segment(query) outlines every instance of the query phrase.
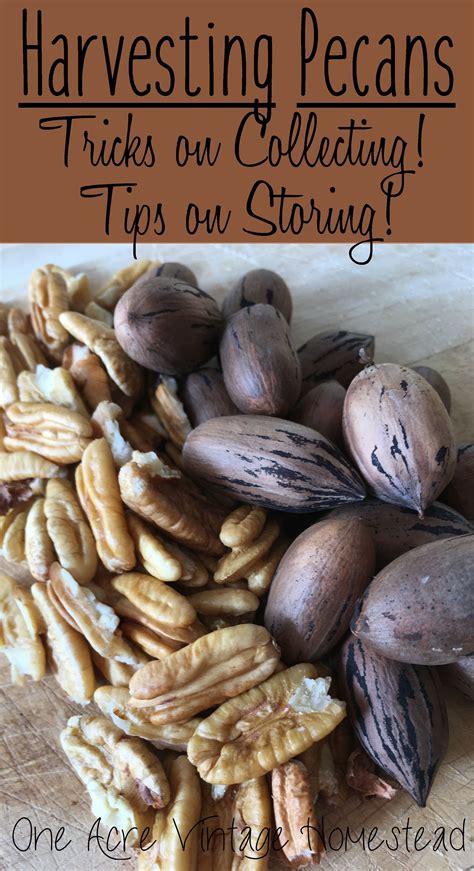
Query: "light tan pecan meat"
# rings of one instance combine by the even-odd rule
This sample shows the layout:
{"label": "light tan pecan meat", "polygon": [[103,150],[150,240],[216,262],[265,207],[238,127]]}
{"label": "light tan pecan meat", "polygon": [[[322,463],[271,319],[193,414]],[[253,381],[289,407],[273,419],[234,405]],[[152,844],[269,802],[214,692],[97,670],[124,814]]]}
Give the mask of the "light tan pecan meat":
{"label": "light tan pecan meat", "polygon": [[9,451],[28,450],[37,453],[44,458],[62,465],[78,462],[92,438],[92,427],[90,421],[81,414],[49,403],[35,402],[18,402],[9,406],[5,422],[7,435],[4,439],[4,447]]}
{"label": "light tan pecan meat", "polygon": [[60,360],[63,351],[70,339],[66,330],[61,324],[59,319],[61,314],[69,308],[69,304],[66,283],[62,275],[49,264],[33,271],[29,284],[29,296],[32,325],[37,338],[47,349],[50,355],[56,360]]}
{"label": "light tan pecan meat", "polygon": [[217,534],[222,521],[222,509],[212,504],[195,490],[179,472],[171,469],[159,460],[156,454],[142,454],[134,452],[132,461],[121,468],[119,475],[120,491],[124,502],[135,512],[166,532],[179,543],[186,545],[193,550],[202,551],[215,555],[220,555],[224,549]]}
{"label": "light tan pecan meat", "polygon": [[81,505],[87,517],[94,536],[99,557],[106,568],[112,572],[127,571],[133,568],[136,562],[134,544],[128,530],[124,509],[118,485],[116,468],[110,448],[105,439],[97,439],[91,442],[83,455],[82,462],[76,469],[76,486]]}
{"label": "light tan pecan meat", "polygon": [[25,542],[25,531],[27,518],[32,502],[19,505],[12,509],[2,518],[0,528],[0,546],[3,557],[8,561],[19,564],[26,561]]}
{"label": "light tan pecan meat", "polygon": [[265,509],[246,505],[242,505],[237,508],[227,517],[222,525],[220,533],[220,538],[225,546],[231,548],[242,547],[251,543],[261,535],[267,519],[267,513]]}
{"label": "light tan pecan meat", "polygon": [[40,344],[35,337],[29,334],[17,331],[10,333],[11,343],[14,349],[14,354],[18,362],[15,364],[18,372],[25,369],[34,372],[38,364],[48,366],[48,360],[44,353]]}
{"label": "light tan pecan meat", "polygon": [[0,575],[0,651],[8,658],[10,665],[11,679],[14,684],[23,684],[27,676],[31,677],[34,681],[41,680],[45,673],[46,658],[43,644],[39,635],[43,627],[40,615],[29,590],[19,586],[8,575]]}
{"label": "light tan pecan meat", "polygon": [[57,563],[53,563],[50,572],[50,579],[47,585],[49,594],[58,609],[74,628],[83,634],[93,649],[97,651],[101,656],[115,659],[120,662],[136,667],[140,665],[140,659],[118,630],[119,626],[119,618],[112,607],[99,600],[92,590],[78,584],[70,574]]}
{"label": "light tan pecan meat", "polygon": [[41,456],[31,451],[16,451],[12,454],[3,450],[0,454],[0,481],[4,483],[19,481],[28,481],[32,479],[46,479],[57,476],[60,472],[59,466]]}
{"label": "light tan pecan meat", "polygon": [[91,298],[91,294],[89,280],[87,275],[83,273],[75,275],[59,266],[51,264],[50,269],[64,280],[70,309],[83,312]]}
{"label": "light tan pecan meat", "polygon": [[302,761],[292,760],[271,771],[271,786],[276,827],[281,829],[281,847],[286,858],[293,868],[309,868],[320,863],[321,858],[325,852],[323,844],[317,833],[318,825],[314,808],[314,799],[308,772]]}
{"label": "light tan pecan meat", "polygon": [[113,327],[113,314],[95,301],[90,301],[84,309],[84,314],[89,318],[100,322],[111,328]]}
{"label": "light tan pecan meat", "polygon": [[115,336],[115,331],[104,324],[76,312],[66,312],[60,316],[61,325],[77,340],[85,344],[89,350],[100,358],[110,378],[126,396],[135,397],[140,393],[143,385],[143,377],[140,369],[137,364],[128,357],[119,344]]}
{"label": "light tan pecan meat", "polygon": [[152,393],[150,399],[152,407],[159,419],[162,423],[172,443],[179,449],[183,448],[184,443],[192,428],[183,406],[178,396],[176,379],[172,378],[161,376],[158,384]]}
{"label": "light tan pecan meat", "polygon": [[53,604],[50,598],[45,583],[34,583],[31,589],[32,595],[46,626],[46,633],[44,640],[50,666],[57,681],[68,697],[79,704],[87,704],[92,698],[96,685],[96,681],[88,644],[81,634],[70,626]]}
{"label": "light tan pecan meat", "polygon": [[30,573],[38,581],[47,581],[50,568],[56,557],[53,545],[47,529],[47,524],[45,512],[45,498],[38,498],[29,510],[25,527],[25,553]]}
{"label": "light tan pecan meat", "polygon": [[19,332],[27,334],[32,334],[32,326],[27,313],[21,309],[16,307],[12,307],[8,311],[7,321],[8,325],[8,335]]}
{"label": "light tan pecan meat", "polygon": [[[151,837],[153,846],[148,850],[139,852],[138,871],[195,871],[199,867],[198,848],[199,850],[198,833],[199,827],[194,824],[200,820],[201,804],[201,791],[199,779],[194,768],[184,755],[170,760],[167,770],[170,787],[170,802],[164,809],[157,811]],[[184,846],[177,834],[177,830],[188,835]]]}
{"label": "light tan pecan meat", "polygon": [[[227,784],[243,782],[252,775],[259,776],[288,761],[331,732],[345,716],[345,703],[330,698],[327,694],[330,679],[318,678],[317,668],[308,664],[301,664],[277,673],[263,683],[225,702],[199,726],[188,746],[189,758],[197,768],[202,778],[211,783]],[[139,671],[131,683],[139,676]]]}
{"label": "light tan pecan meat", "polygon": [[105,438],[111,450],[116,465],[120,467],[132,459],[132,447],[122,433],[122,424],[124,415],[121,407],[114,402],[103,401],[98,404],[92,416],[92,423],[96,437],[101,437]]}
{"label": "light tan pecan meat", "polygon": [[217,588],[219,589],[202,590],[187,596],[187,600],[195,609],[198,614],[207,617],[240,617],[251,614],[256,611],[259,605],[259,601],[258,597],[248,590],[228,588]]}
{"label": "light tan pecan meat", "polygon": [[140,839],[143,828],[151,823],[153,810],[167,805],[170,799],[170,790],[167,778],[158,757],[142,739],[126,735],[105,717],[77,716],[70,718],[60,737],[62,747],[76,774],[87,788],[92,804],[92,812],[96,818],[101,817],[104,825],[128,831],[137,826],[136,840]]}
{"label": "light tan pecan meat", "polygon": [[86,584],[90,582],[96,573],[97,565],[97,552],[94,538],[82,510],[73,488],[67,481],[60,479],[52,479],[47,482],[44,510],[46,521],[47,532],[55,551],[59,563],[70,572],[79,584]]}
{"label": "light tan pecan meat", "polygon": [[152,658],[160,660],[173,653],[183,645],[179,642],[174,641],[168,638],[166,639],[148,627],[138,622],[128,619],[122,619],[120,626],[123,634],[126,638]]}
{"label": "light tan pecan meat", "polygon": [[19,398],[17,383],[17,370],[12,352],[11,342],[5,336],[0,336],[0,408],[6,408],[13,403],[17,402]]}
{"label": "light tan pecan meat", "polygon": [[[96,651],[91,648],[91,655],[93,663],[96,668],[102,675],[106,681],[114,687],[122,688],[127,687],[132,676],[136,670],[136,666],[124,663],[110,657],[103,657]],[[135,646],[130,645],[137,662],[143,665],[149,661],[149,657]]]}
{"label": "light tan pecan meat", "polygon": [[136,572],[120,574],[111,580],[112,587],[134,605],[136,609],[155,623],[159,631],[164,632],[177,628],[184,628],[190,626],[196,619],[196,612],[189,600],[172,587],[152,576]]}
{"label": "light tan pecan meat", "polygon": [[22,402],[49,402],[77,412],[88,418],[89,414],[71,374],[67,369],[60,367],[52,369],[38,364],[35,372],[24,371],[19,374],[17,380],[19,397]]}
{"label": "light tan pecan meat", "polygon": [[203,857],[208,860],[202,864],[205,871],[248,871],[268,868],[271,844],[272,810],[269,789],[265,777],[260,777],[241,784],[227,787],[211,787],[205,783],[200,784],[205,801],[201,817],[210,817],[206,825],[213,834],[209,847]]}
{"label": "light tan pecan meat", "polygon": [[143,738],[150,741],[157,747],[179,751],[186,751],[187,744],[200,722],[198,717],[185,722],[159,725],[153,724],[150,719],[150,709],[132,709],[128,707],[129,697],[128,687],[122,686],[102,686],[97,689],[94,696],[94,700],[104,715],[110,718],[115,725],[129,735]]}
{"label": "light tan pecan meat", "polygon": [[97,294],[96,301],[110,311],[114,309],[116,304],[126,290],[127,290],[146,272],[153,266],[153,261],[149,260],[139,260],[117,271],[106,284],[101,287]]}
{"label": "light tan pecan meat", "polygon": [[250,571],[247,571],[246,577],[249,589],[256,595],[260,597],[269,589],[277,568],[283,555],[289,547],[290,541],[283,535],[276,539],[269,551],[257,562],[252,564]]}
{"label": "light tan pecan meat", "polygon": [[130,683],[131,707],[153,707],[152,721],[156,723],[178,722],[190,718],[196,714],[259,683],[273,673],[279,661],[279,652],[268,633],[263,627],[249,623],[214,631],[159,662],[152,662],[137,671]]}
{"label": "light tan pecan meat", "polygon": [[98,356],[90,352],[86,345],[74,343],[67,347],[64,353],[62,365],[70,372],[82,395],[85,403],[90,411],[94,410],[100,402],[105,401],[110,402],[112,398],[111,388],[112,384]]}
{"label": "light tan pecan meat", "polygon": [[261,560],[267,555],[280,533],[280,526],[278,521],[272,519],[267,522],[259,536],[251,542],[234,548],[220,559],[214,574],[214,579],[217,583],[234,582],[246,577]]}

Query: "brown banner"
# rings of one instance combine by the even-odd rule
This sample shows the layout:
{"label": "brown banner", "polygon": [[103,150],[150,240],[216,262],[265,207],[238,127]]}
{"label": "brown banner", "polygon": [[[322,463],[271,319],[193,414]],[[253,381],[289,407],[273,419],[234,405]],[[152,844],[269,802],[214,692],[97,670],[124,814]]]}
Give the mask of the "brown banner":
{"label": "brown banner", "polygon": [[351,241],[354,261],[369,259],[372,241],[435,242],[473,242],[472,3],[468,0],[380,0],[308,2],[251,0],[147,2],[20,2],[3,0],[1,41],[2,193],[0,239],[5,242],[179,241],[284,242]]}

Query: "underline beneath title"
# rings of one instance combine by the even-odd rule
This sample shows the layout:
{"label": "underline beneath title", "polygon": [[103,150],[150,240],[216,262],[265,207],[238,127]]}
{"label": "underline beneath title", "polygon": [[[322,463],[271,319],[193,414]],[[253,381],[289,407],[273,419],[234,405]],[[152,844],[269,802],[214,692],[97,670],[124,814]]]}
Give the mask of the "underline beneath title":
{"label": "underline beneath title", "polygon": [[[92,109],[186,109],[191,108],[200,109],[224,109],[259,108],[276,108],[277,103],[249,102],[153,102],[83,102],[56,101],[52,102],[18,102],[18,108],[35,109],[77,108]],[[433,102],[309,102],[296,102],[296,108],[321,109],[456,109],[456,102]]]}

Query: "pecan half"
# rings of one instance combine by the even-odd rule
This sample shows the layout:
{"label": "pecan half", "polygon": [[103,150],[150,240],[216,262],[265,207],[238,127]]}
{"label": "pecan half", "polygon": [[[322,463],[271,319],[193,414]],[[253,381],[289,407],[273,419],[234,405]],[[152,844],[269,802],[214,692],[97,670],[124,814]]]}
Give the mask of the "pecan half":
{"label": "pecan half", "polygon": [[222,525],[220,533],[220,538],[224,545],[230,548],[242,547],[249,544],[259,537],[263,530],[267,519],[267,513],[265,509],[244,505],[242,505],[237,508],[227,517]]}
{"label": "pecan half", "polygon": [[149,618],[157,627],[158,631],[165,632],[170,629],[190,626],[196,620],[196,612],[189,600],[167,584],[152,576],[134,572],[130,572],[117,576],[110,581],[113,588],[132,603],[144,616]]}
{"label": "pecan half", "polygon": [[185,722],[159,725],[153,724],[150,720],[150,709],[132,709],[127,706],[130,698],[128,688],[121,686],[102,686],[97,689],[94,695],[94,700],[104,715],[110,718],[115,725],[129,735],[141,737],[150,741],[157,747],[186,752],[187,744],[199,723],[201,719],[195,718]]}
{"label": "pecan half", "polygon": [[92,435],[92,427],[90,421],[79,413],[48,403],[26,402],[18,402],[8,406],[8,415],[5,422],[7,435],[4,439],[4,446],[9,451],[30,450],[45,458],[62,465],[74,463],[80,460],[85,449],[89,445]]}
{"label": "pecan half", "polygon": [[5,483],[16,481],[26,481],[32,479],[46,479],[54,477],[58,475],[60,471],[58,465],[31,451],[17,451],[10,453],[1,451],[0,454],[0,481]]}
{"label": "pecan half", "polygon": [[50,568],[56,558],[53,545],[47,529],[47,524],[45,512],[45,498],[38,498],[29,510],[25,527],[25,554],[31,576],[39,581],[47,581]]}
{"label": "pecan half", "polygon": [[214,574],[214,579],[217,583],[234,582],[246,577],[268,552],[280,534],[280,524],[275,520],[269,520],[258,537],[249,543],[234,548],[220,559]]}
{"label": "pecan half", "polygon": [[192,549],[218,555],[222,554],[223,546],[218,537],[222,516],[221,509],[213,505],[182,477],[180,473],[167,467],[155,454],[142,454],[134,452],[132,461],[121,468],[119,475],[120,491],[124,502],[135,512],[166,532],[178,542],[186,545]]}
{"label": "pecan half", "polygon": [[76,487],[82,507],[85,512],[93,532],[99,557],[106,568],[112,572],[131,570],[135,564],[135,553],[133,541],[129,534],[117,479],[117,475],[111,450],[105,439],[96,439],[90,443],[83,455],[81,464],[76,468]]}
{"label": "pecan half", "polygon": [[44,639],[50,665],[56,679],[68,697],[81,704],[87,704],[92,698],[96,685],[95,677],[88,644],[81,634],[70,626],[53,604],[50,598],[45,584],[35,582],[31,589],[32,595],[46,626],[46,635]]}
{"label": "pecan half", "polygon": [[[308,664],[301,664],[277,673],[263,683],[223,703],[219,708],[200,724],[188,746],[188,755],[204,780],[211,783],[227,784],[243,782],[253,776],[260,776],[292,758],[330,733],[345,716],[345,704],[326,695],[330,679],[318,678],[316,668]],[[145,669],[153,667],[151,662]],[[131,683],[137,679],[136,674]]]}
{"label": "pecan half", "polygon": [[97,553],[94,538],[85,518],[73,488],[67,481],[60,479],[51,479],[47,484],[44,504],[47,532],[54,548],[59,563],[70,572],[79,584],[86,584],[91,581],[95,574],[97,567]]}
{"label": "pecan half", "polygon": [[62,275],[49,264],[32,272],[29,284],[29,293],[31,317],[34,332],[39,341],[46,347],[50,355],[56,360],[60,360],[63,351],[70,339],[66,330],[61,324],[59,319],[61,314],[69,308],[69,304],[66,283]]}
{"label": "pecan half", "polygon": [[279,653],[267,631],[262,627],[251,624],[241,624],[236,627],[231,627],[215,631],[199,639],[160,662],[152,662],[137,671],[130,682],[131,707],[153,707],[152,721],[156,723],[179,722],[259,683],[274,672],[279,660]]}
{"label": "pecan half", "polygon": [[126,735],[105,717],[77,716],[69,718],[66,728],[60,734],[61,745],[76,774],[85,785],[92,801],[92,811],[96,819],[99,815],[105,825],[128,831],[136,826],[138,840],[144,827],[151,819],[150,810],[166,806],[170,799],[170,788],[160,760],[142,739]]}
{"label": "pecan half", "polygon": [[305,868],[318,865],[325,850],[322,842],[317,833],[318,825],[314,809],[314,798],[307,769],[300,760],[292,760],[271,771],[271,786],[276,827],[282,830],[282,851],[292,867]]}
{"label": "pecan half", "polygon": [[[179,756],[170,761],[167,767],[170,789],[170,802],[164,809],[157,811],[151,837],[153,845],[148,851],[140,851],[138,866],[139,871],[195,871],[198,867],[198,828],[195,823],[200,820],[201,804],[201,788],[196,771],[185,756]],[[186,840],[184,849],[175,829],[181,832],[190,833]]]}

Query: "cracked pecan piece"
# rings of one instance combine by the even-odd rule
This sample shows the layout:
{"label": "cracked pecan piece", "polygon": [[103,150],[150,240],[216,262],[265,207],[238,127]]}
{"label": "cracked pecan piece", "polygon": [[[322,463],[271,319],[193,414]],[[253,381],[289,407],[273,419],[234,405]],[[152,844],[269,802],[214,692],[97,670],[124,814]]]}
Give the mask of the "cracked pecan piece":
{"label": "cracked pecan piece", "polygon": [[51,669],[57,681],[68,697],[80,704],[86,704],[91,701],[96,685],[96,681],[88,644],[81,634],[73,628],[63,617],[54,605],[49,596],[46,585],[42,583],[34,583],[31,589],[32,595],[45,624],[46,630],[44,641]]}
{"label": "cracked pecan piece", "polygon": [[[253,776],[259,776],[286,762],[329,734],[345,716],[345,703],[329,698],[327,691],[330,679],[318,678],[317,668],[309,664],[301,664],[277,673],[261,684],[225,702],[200,724],[188,746],[188,754],[191,761],[197,767],[201,777],[209,783],[228,784],[243,782]],[[152,667],[152,662],[145,669]],[[136,674],[131,683],[137,679]]]}
{"label": "cracked pecan piece", "polygon": [[224,548],[217,535],[222,522],[223,511],[218,507],[212,504],[203,496],[177,471],[170,469],[154,454],[142,454],[134,452],[132,461],[121,468],[119,474],[119,485],[123,501],[136,513],[167,533],[179,543],[184,544],[192,550],[203,551],[212,555],[221,555]]}
{"label": "cracked pecan piece", "polygon": [[[276,827],[281,829],[283,842],[281,849],[292,868],[309,868],[320,863],[321,858],[325,852],[323,844],[316,832],[318,825],[314,808],[314,797],[312,792],[309,774],[304,764],[298,760],[292,760],[274,769],[271,774],[271,785],[275,823]],[[302,829],[309,825],[312,829]],[[308,837],[309,832],[313,833]]]}
{"label": "cracked pecan piece", "polygon": [[83,716],[70,717],[65,729],[60,734],[61,745],[76,774],[86,787],[92,802],[92,811],[95,817],[101,817],[104,825],[128,831],[134,827],[138,829],[135,839],[139,840],[143,828],[152,821],[152,810],[166,806],[171,798],[168,780],[158,757],[141,738],[127,736],[106,717]]}
{"label": "cracked pecan piece", "polygon": [[95,434],[97,438],[105,438],[111,450],[116,465],[120,467],[132,459],[132,447],[123,435],[122,426],[124,414],[122,409],[117,403],[105,401],[101,401],[97,406],[92,416],[92,422]]}
{"label": "cracked pecan piece", "polygon": [[110,402],[112,398],[111,389],[111,382],[98,356],[90,352],[86,345],[81,345],[76,342],[67,347],[64,353],[62,363],[63,367],[69,371],[78,387],[89,410],[93,411],[100,402],[105,401]]}
{"label": "cracked pecan piece", "polygon": [[0,575],[0,651],[8,658],[10,665],[11,679],[14,684],[24,684],[27,675],[35,681],[41,680],[45,674],[46,659],[44,647],[39,635],[43,628],[41,617],[29,590],[16,584],[8,575]]}
{"label": "cracked pecan piece", "polygon": [[64,280],[69,304],[69,308],[78,311],[84,311],[91,298],[89,279],[87,275],[83,273],[75,275],[55,264],[50,264],[50,269]]}
{"label": "cracked pecan piece", "polygon": [[81,464],[76,468],[76,487],[81,505],[88,519],[94,536],[99,557],[106,568],[112,572],[127,571],[133,568],[136,562],[134,544],[128,529],[117,479],[117,474],[111,450],[105,439],[96,439],[90,443],[83,455]]}
{"label": "cracked pecan piece", "polygon": [[81,632],[94,650],[102,656],[112,658],[131,666],[138,667],[141,663],[137,655],[119,632],[119,618],[112,607],[104,602],[100,601],[92,590],[77,583],[70,573],[61,567],[58,563],[54,563],[50,570],[50,579],[47,585],[49,595],[57,608],[73,628]]}
{"label": "cracked pecan piece", "polygon": [[167,433],[169,438],[175,447],[181,450],[187,437],[191,431],[191,425],[183,406],[178,396],[176,379],[169,377],[161,376],[159,382],[150,397],[150,402],[153,409],[162,423]]}
{"label": "cracked pecan piece", "polygon": [[48,402],[77,412],[87,418],[89,417],[88,411],[80,395],[71,373],[63,367],[58,367],[51,369],[38,363],[35,372],[24,371],[19,374],[17,380],[19,399],[23,402]]}
{"label": "cracked pecan piece", "polygon": [[60,323],[72,337],[86,345],[92,353],[96,354],[103,364],[110,378],[127,397],[136,397],[140,392],[143,385],[143,377],[140,368],[132,359],[127,356],[117,341],[114,330],[102,323],[77,312],[64,312],[60,317]]}
{"label": "cracked pecan piece", "polygon": [[279,661],[279,652],[268,633],[263,627],[250,624],[241,624],[236,627],[225,628],[206,635],[160,661],[151,662],[136,672],[130,682],[131,706],[140,708],[153,707],[153,713],[149,716],[156,724],[182,721],[258,684],[274,672]]}
{"label": "cracked pecan piece", "polygon": [[66,284],[63,276],[57,271],[53,265],[49,264],[35,270],[31,276],[29,284],[29,295],[32,326],[37,339],[44,345],[53,359],[60,360],[63,350],[69,342],[70,338],[66,330],[60,322],[60,315],[69,308],[69,303]]}
{"label": "cracked pecan piece", "polygon": [[8,407],[8,412],[5,420],[6,432],[4,443],[5,448],[10,451],[25,450],[32,451],[53,462],[63,465],[79,462],[92,437],[92,427],[90,421],[80,413],[48,403],[36,402],[16,402]]}

